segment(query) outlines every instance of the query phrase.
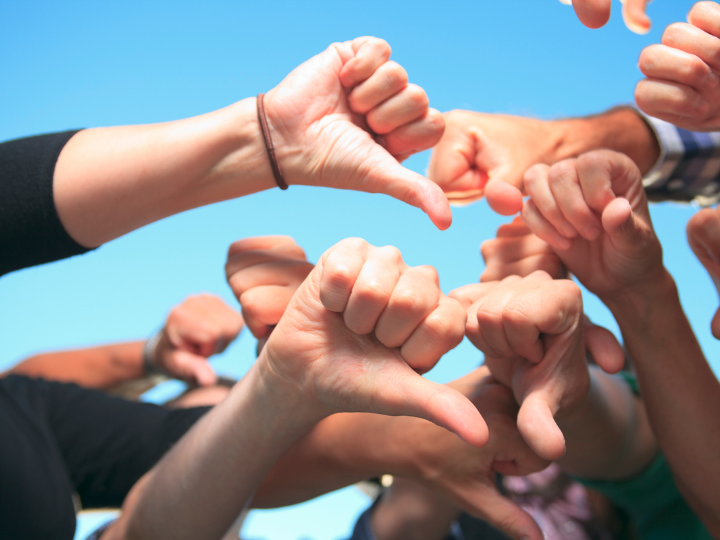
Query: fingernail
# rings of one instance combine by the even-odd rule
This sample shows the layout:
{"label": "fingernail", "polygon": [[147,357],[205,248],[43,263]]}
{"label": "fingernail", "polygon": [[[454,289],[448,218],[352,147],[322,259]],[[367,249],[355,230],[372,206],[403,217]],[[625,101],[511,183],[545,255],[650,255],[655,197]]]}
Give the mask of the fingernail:
{"label": "fingernail", "polygon": [[708,76],[707,76],[705,81],[704,84],[704,88],[708,90],[714,89],[718,84],[720,81],[720,77],[717,76],[712,70]]}
{"label": "fingernail", "polygon": [[560,226],[563,236],[567,237],[568,238],[574,238],[578,235],[577,234],[576,230],[570,225],[566,223],[565,223]]}

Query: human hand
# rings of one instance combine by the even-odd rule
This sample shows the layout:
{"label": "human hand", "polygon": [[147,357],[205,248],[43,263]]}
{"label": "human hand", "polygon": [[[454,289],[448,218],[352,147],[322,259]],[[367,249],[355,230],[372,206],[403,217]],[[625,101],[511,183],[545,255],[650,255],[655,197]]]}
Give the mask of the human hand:
{"label": "human hand", "polygon": [[491,239],[482,243],[480,249],[486,267],[480,278],[480,282],[498,281],[512,275],[524,277],[538,270],[545,271],[555,279],[567,278],[567,273],[560,259],[549,244],[536,236],[522,221],[521,217],[517,217],[510,223],[504,224],[499,228],[495,239]]}
{"label": "human hand", "polygon": [[201,386],[210,386],[216,383],[217,377],[207,360],[210,356],[223,352],[226,348],[238,335],[244,324],[242,317],[219,298],[208,294],[202,294],[189,297],[180,304],[172,309],[161,332],[159,341],[151,352],[150,361],[158,368],[172,377],[191,383],[196,383]]}
{"label": "human hand", "polygon": [[624,364],[622,349],[609,331],[595,326],[585,328],[580,288],[569,280],[554,280],[545,272],[536,272],[524,278],[512,276],[498,282],[469,285],[449,293],[467,307],[468,317],[466,334],[472,343],[485,354],[485,363],[495,378],[511,389],[520,407],[517,419],[518,430],[529,445],[540,457],[550,460],[558,459],[565,451],[564,439],[555,419],[570,414],[583,403],[590,389],[589,373],[585,357],[586,347],[600,367],[610,373],[618,372]]}
{"label": "human hand", "polygon": [[695,4],[688,15],[688,23],[674,23],[667,27],[662,38],[662,43],[649,46],[642,51],[638,67],[647,78],[638,83],[635,94],[637,104],[645,113],[693,131],[715,131],[720,129],[720,35],[720,7],[718,3],[705,1]]}
{"label": "human hand", "polygon": [[264,339],[268,337],[273,327],[279,322],[295,292],[315,266],[308,261],[304,252],[290,236],[261,236],[247,238],[234,242],[229,248],[225,269],[228,283],[242,308],[243,317],[251,333],[258,339]]}
{"label": "human hand", "polygon": [[558,123],[505,115],[484,114],[470,111],[455,110],[445,114],[446,128],[441,140],[433,150],[427,176],[442,188],[451,202],[460,204],[472,202],[485,196],[491,208],[500,214],[511,215],[519,212],[522,206],[522,177],[528,168],[538,163],[553,164],[558,158],[556,151],[564,134]]}
{"label": "human hand", "polygon": [[[328,250],[296,292],[270,336],[258,360],[267,378],[280,386],[290,384],[292,391],[301,393],[303,402],[320,417],[340,411],[416,416],[432,421],[456,433],[471,444],[481,446],[488,440],[487,427],[473,405],[457,391],[429,381],[417,374],[431,369],[442,355],[460,343],[464,334],[465,314],[461,306],[440,292],[437,274],[431,267],[407,267],[396,249],[391,247],[376,248],[359,239],[347,239]],[[234,276],[244,273],[260,275],[249,264],[231,276],[229,281],[239,283],[246,278]],[[242,287],[242,298],[246,297],[252,287]],[[263,265],[268,259],[260,256]]]}
{"label": "human hand", "polygon": [[549,464],[531,450],[519,434],[516,423],[518,407],[510,390],[489,376],[488,368],[482,367],[464,378],[449,384],[468,396],[488,423],[490,438],[488,444],[480,449],[470,446],[447,431],[421,420],[407,418],[397,423],[396,428],[390,436],[401,440],[414,471],[409,478],[434,492],[442,495],[458,507],[488,522],[513,538],[543,539],[542,534],[533,519],[512,501],[501,495],[497,489],[496,473],[515,475],[526,475],[543,469]]}
{"label": "human hand", "polygon": [[636,165],[625,155],[605,150],[600,150],[558,163],[552,167],[539,165],[532,168],[525,174],[525,188],[531,198],[525,202],[522,213],[523,220],[535,234],[553,247],[567,269],[576,276],[585,287],[605,301],[611,296],[640,293],[653,287],[665,274],[662,258],[662,249],[653,229],[640,173]]}
{"label": "human hand", "polygon": [[407,82],[407,74],[401,66],[389,60],[391,49],[385,41],[371,37],[361,37],[354,40],[335,44],[298,67],[265,96],[265,108],[280,167],[288,184],[304,184],[387,194],[423,210],[438,228],[445,229],[451,225],[452,217],[446,198],[437,187],[422,176],[402,167],[398,162],[412,154],[434,146],[443,134],[444,122],[440,112],[428,108],[428,99],[423,89]]}
{"label": "human hand", "polygon": [[[687,233],[688,243],[698,259],[707,271],[720,295],[720,215],[717,208],[705,208],[693,215],[687,225]],[[717,309],[711,323],[712,334],[716,339],[720,339],[720,309]]]}
{"label": "human hand", "polygon": [[[573,6],[578,17],[585,26],[595,29],[603,26],[609,21],[611,10],[611,0],[560,0],[562,3]],[[645,34],[650,31],[651,23],[646,14],[647,4],[652,0],[621,0],[623,7],[622,15],[626,25],[630,30],[638,34]]]}

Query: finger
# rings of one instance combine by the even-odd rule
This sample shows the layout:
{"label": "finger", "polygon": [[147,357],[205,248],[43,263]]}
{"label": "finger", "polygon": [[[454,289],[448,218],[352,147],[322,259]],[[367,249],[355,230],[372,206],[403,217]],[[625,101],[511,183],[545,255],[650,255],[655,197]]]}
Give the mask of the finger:
{"label": "finger", "polygon": [[275,285],[284,286],[296,290],[307,277],[314,267],[310,262],[295,260],[271,260],[268,262],[254,265],[237,272],[230,276],[228,283],[238,299],[248,291],[256,287]]}
{"label": "finger", "polygon": [[527,199],[523,205],[521,215],[524,222],[533,232],[533,233],[556,249],[562,251],[572,248],[572,241],[559,233],[544,217],[537,207],[532,199]]}
{"label": "finger", "polygon": [[352,111],[356,113],[364,115],[384,101],[398,93],[406,87],[408,83],[408,76],[406,70],[394,61],[388,61],[378,67],[370,77],[358,85],[354,87],[348,96],[348,102]]}
{"label": "finger", "polygon": [[[515,262],[531,256],[542,254],[552,253],[550,246],[534,234],[524,234],[520,236],[508,236],[507,230],[503,232],[506,236],[488,240],[482,243],[480,248],[481,254],[486,264],[494,260],[498,260],[502,262]],[[531,232],[523,223],[520,230]]]}
{"label": "finger", "polygon": [[283,246],[301,249],[297,245],[292,237],[284,235],[269,235],[265,236],[261,236],[245,238],[232,243],[229,248],[228,253],[228,257],[237,253],[245,251],[254,251],[267,250]]}
{"label": "finger", "polygon": [[505,262],[501,264],[494,262],[488,265],[480,277],[481,283],[500,280],[510,276],[516,276],[525,277],[536,271],[544,271],[555,279],[563,279],[565,276],[565,269],[557,255],[549,253],[530,256],[514,262]]}
{"label": "finger", "polygon": [[473,304],[491,290],[498,285],[495,283],[485,283],[481,284],[471,284],[460,287],[450,292],[448,296],[459,302],[464,309],[468,309]]}
{"label": "finger", "polygon": [[635,92],[636,103],[641,110],[649,115],[664,119],[676,116],[686,119],[703,119],[710,109],[710,104],[705,98],[692,88],[672,82],[653,79],[645,79],[638,82]]}
{"label": "finger", "polygon": [[543,540],[544,536],[534,519],[518,505],[509,499],[501,495],[494,487],[490,487],[485,482],[475,486],[474,492],[469,497],[471,506],[464,505],[466,511],[486,521],[496,528],[515,540]]}
{"label": "finger", "polygon": [[400,277],[400,273],[404,266],[401,255],[398,249],[392,246],[386,246],[373,249],[365,261],[354,284],[343,315],[347,327],[357,334],[362,335],[368,334],[373,331],[381,314],[386,308]]}
{"label": "finger", "polygon": [[522,194],[519,188],[511,184],[499,177],[493,177],[487,183],[485,187],[485,196],[490,207],[496,212],[501,215],[512,215],[517,213],[521,210],[522,204]]}
{"label": "finger", "polygon": [[382,136],[378,136],[377,140],[384,148],[400,162],[402,157],[431,148],[436,145],[441,138],[445,129],[444,119],[441,113],[435,109],[429,108],[427,112],[423,117],[399,127]]}
{"label": "finger", "polygon": [[505,330],[505,321],[503,317],[506,305],[512,300],[516,293],[515,287],[507,287],[506,283],[511,283],[516,286],[520,285],[518,279],[511,282],[504,280],[501,284],[479,300],[476,313],[478,329],[472,339],[473,344],[486,355],[498,358],[513,358],[517,356],[507,338]]}
{"label": "finger", "polygon": [[519,237],[528,235],[532,235],[532,232],[522,220],[520,216],[516,216],[511,223],[501,225],[498,229],[496,235],[497,238],[514,237]]}
{"label": "finger", "polygon": [[196,383],[201,386],[210,386],[216,384],[217,380],[217,376],[205,358],[193,354],[185,351],[176,351],[170,358],[164,367],[169,374],[179,379],[189,383]]}
{"label": "finger", "polygon": [[193,315],[184,310],[178,310],[169,317],[165,327],[165,332],[170,343],[176,348],[193,352],[206,358],[212,355],[216,349],[218,340],[220,339],[220,329],[203,319],[198,319]]}
{"label": "finger", "polygon": [[439,280],[436,269],[427,266],[411,268],[402,273],[392,293],[387,306],[380,316],[375,329],[375,337],[388,348],[394,348],[402,346],[408,339],[422,321],[437,307],[440,296]]}
{"label": "finger", "polygon": [[608,21],[610,17],[611,7],[611,0],[573,0],[572,5],[579,20],[586,26],[593,29],[599,28],[605,25]]}
{"label": "finger", "polygon": [[350,88],[355,86],[367,79],[376,71],[378,67],[387,62],[390,57],[391,51],[390,45],[384,40],[373,37],[360,37],[349,43],[354,54],[349,58],[341,51],[340,53],[343,58],[344,64],[339,74],[341,84],[346,88]]}
{"label": "finger", "polygon": [[715,88],[720,80],[707,64],[695,55],[664,45],[652,45],[643,50],[638,64],[641,71],[646,77],[673,82],[695,88],[699,92]]}
{"label": "finger", "polygon": [[598,366],[606,372],[612,374],[617,373],[623,369],[625,362],[625,355],[622,347],[613,334],[608,330],[600,326],[593,324],[586,316],[584,327],[584,332],[587,350]]}
{"label": "finger", "polygon": [[622,15],[627,28],[636,33],[642,35],[647,34],[650,30],[651,26],[651,22],[649,18],[646,14],[647,5],[651,0],[620,0],[623,4]]}
{"label": "finger", "polygon": [[559,459],[565,453],[565,442],[564,437],[555,420],[553,411],[547,397],[543,391],[534,391],[524,399],[519,411],[517,423],[520,432],[523,438],[536,454],[542,458],[552,461]]}
{"label": "finger", "polygon": [[405,88],[368,112],[366,118],[369,127],[377,134],[386,134],[403,125],[423,117],[428,110],[429,100],[425,91],[419,86],[409,83]]}
{"label": "finger", "polygon": [[550,167],[543,164],[539,164],[530,168],[525,174],[523,180],[524,188],[546,220],[562,235],[568,238],[574,238],[578,234],[576,230],[564,216],[557,203],[555,197],[550,187]]}
{"label": "finger", "polygon": [[613,245],[620,253],[633,253],[646,244],[648,236],[651,232],[634,214],[628,201],[622,198],[617,198],[610,204],[606,208],[602,216],[603,227],[608,234]]}
{"label": "finger", "polygon": [[713,36],[720,38],[720,6],[715,2],[703,1],[695,4],[688,15],[688,22],[703,31]]}
{"label": "finger", "polygon": [[260,339],[268,336],[271,328],[279,323],[296,290],[294,287],[272,285],[255,287],[245,292],[240,298],[243,316],[249,329],[255,338]]}
{"label": "finger", "polygon": [[695,56],[710,67],[717,70],[720,69],[720,38],[705,31],[692,24],[686,23],[674,23],[667,27],[662,37],[662,45],[672,50],[678,50]]}
{"label": "finger", "polygon": [[400,349],[401,355],[408,365],[418,372],[423,373],[431,370],[444,354],[453,349],[461,342],[465,334],[467,314],[464,308],[456,301],[447,297],[442,297],[437,307],[420,323]]}
{"label": "finger", "polygon": [[368,191],[384,193],[413,206],[419,208],[425,212],[438,229],[445,230],[450,227],[452,220],[452,213],[446,196],[438,185],[428,180],[422,176],[403,167],[394,161],[375,171],[370,176],[374,186]]}
{"label": "finger", "polygon": [[629,198],[633,196],[635,191],[642,191],[641,173],[632,160],[623,154],[606,150],[599,150],[584,154],[578,158],[576,166],[583,197],[588,206],[595,212],[602,214],[608,205],[618,196]]}
{"label": "finger", "polygon": [[551,169],[549,176],[549,186],[555,200],[563,215],[576,231],[584,238],[591,241],[597,239],[602,230],[599,220],[589,207],[584,197],[580,184],[579,175],[577,169],[577,160],[567,160],[554,165]]}
{"label": "finger", "polygon": [[364,240],[357,238],[351,238],[342,241],[331,248],[323,255],[322,260],[319,297],[327,310],[340,313],[344,311],[355,283],[364,263],[365,257],[370,247]]}
{"label": "finger", "polygon": [[486,444],[489,436],[487,425],[475,406],[464,396],[456,390],[430,381],[417,374],[405,364],[404,372],[394,377],[394,384],[384,386],[384,393],[379,410],[373,412],[398,416],[412,416],[426,419],[455,433],[468,443],[479,448]]}

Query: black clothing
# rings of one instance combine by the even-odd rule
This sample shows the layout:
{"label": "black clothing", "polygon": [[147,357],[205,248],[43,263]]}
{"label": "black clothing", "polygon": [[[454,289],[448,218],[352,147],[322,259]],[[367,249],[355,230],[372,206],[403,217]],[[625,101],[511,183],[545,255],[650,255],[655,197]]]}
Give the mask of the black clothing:
{"label": "black clothing", "polygon": [[0,539],[72,539],[75,531],[75,512],[71,494],[78,493],[83,508],[119,507],[130,489],[209,408],[168,409],[151,404],[132,402],[67,383],[60,383],[13,375],[0,380]]}
{"label": "black clothing", "polygon": [[87,252],[88,248],[80,245],[69,236],[60,222],[53,199],[53,177],[56,162],[63,147],[77,131],[64,132],[14,140],[0,144],[0,275],[23,268],[49,262]]}
{"label": "black clothing", "polygon": [[[77,492],[84,508],[120,506],[130,489],[209,408],[169,410],[155,405],[127,401],[75,385],[16,376],[0,378],[0,539],[5,540],[72,540],[75,529],[75,510],[72,497]],[[53,200],[53,179],[55,164],[63,147],[76,131],[21,139],[0,144],[0,275],[25,267],[48,262],[88,251],[69,236],[60,222]]]}

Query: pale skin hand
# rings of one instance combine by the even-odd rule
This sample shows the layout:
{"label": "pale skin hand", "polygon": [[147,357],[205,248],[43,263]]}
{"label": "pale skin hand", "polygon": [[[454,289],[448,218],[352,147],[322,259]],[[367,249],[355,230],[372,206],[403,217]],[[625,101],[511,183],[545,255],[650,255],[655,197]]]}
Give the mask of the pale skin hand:
{"label": "pale skin hand", "polygon": [[[645,287],[664,279],[666,272],[662,263],[662,249],[653,229],[639,170],[628,157],[615,152],[602,150],[582,155],[577,159],[567,160],[550,167],[539,165],[532,168],[525,174],[525,186],[530,198],[524,205],[522,213],[523,220],[537,236],[546,241],[553,247],[565,266],[592,292],[602,298],[612,295],[621,296],[626,291]],[[639,251],[637,245],[647,248]]]}
{"label": "pale skin hand", "polygon": [[715,131],[720,129],[720,21],[720,5],[714,2],[698,2],[690,11],[687,23],[674,23],[665,30],[662,39],[662,44],[652,45],[642,51],[639,62],[640,71],[647,77],[638,83],[635,93],[637,105],[646,113],[686,129],[697,131]]}
{"label": "pale skin hand", "polygon": [[[572,4],[579,19],[584,25],[590,28],[595,29],[602,27],[607,23],[610,17],[612,0],[559,0],[565,4]],[[652,0],[621,0],[623,3],[623,18],[627,27],[634,32],[640,34],[645,34],[650,31],[651,23],[646,14],[647,5]]]}
{"label": "pale skin hand", "polygon": [[[474,406],[458,392],[429,381],[417,374],[428,370],[449,350],[458,345],[464,335],[465,313],[461,306],[440,292],[436,271],[430,267],[411,268],[404,264],[398,251],[393,247],[376,248],[359,239],[347,239],[327,251],[297,291],[268,340],[262,354],[267,354],[269,370],[280,380],[291,381],[321,410],[336,412],[351,410],[385,414],[418,416],[434,422],[456,433],[469,443],[480,447],[487,442],[487,428]],[[242,264],[236,243],[233,258],[233,274],[228,276],[236,295],[243,297],[248,291],[241,286],[245,279],[236,276],[254,265],[253,256]],[[331,358],[343,358],[344,371],[330,368]],[[267,259],[260,257],[259,263],[267,263]],[[394,381],[388,387],[383,381]]]}
{"label": "pale skin hand", "polygon": [[208,293],[189,297],[182,303],[171,310],[162,331],[160,340],[152,354],[152,360],[156,366],[172,377],[202,386],[211,386],[217,382],[217,377],[207,360],[210,356],[223,352],[231,342],[235,340],[244,325],[242,317],[219,298]]}
{"label": "pale skin hand", "polygon": [[407,83],[407,74],[398,64],[389,61],[391,47],[383,40],[365,37],[332,45],[325,51],[300,66],[266,96],[267,115],[283,172],[289,184],[299,183],[388,194],[423,210],[440,229],[447,229],[452,218],[446,199],[439,189],[422,176],[400,166],[398,162],[413,153],[432,147],[442,136],[444,125],[442,117],[437,111],[428,108],[428,98],[420,87]]}
{"label": "pale skin hand", "polygon": [[590,380],[585,361],[586,346],[602,368],[609,372],[619,372],[624,362],[622,351],[613,336],[603,329],[584,335],[583,330],[582,296],[578,287],[571,280],[554,280],[548,274],[538,271],[524,278],[512,276],[498,282],[469,285],[453,291],[451,295],[461,301],[468,311],[467,336],[475,346],[485,354],[486,363],[495,378],[513,390],[514,397],[521,406],[517,421],[518,428],[524,439],[539,456],[549,460],[558,459],[565,452],[565,441],[555,419],[572,413],[583,401],[589,392]]}
{"label": "pale skin hand", "polygon": [[[441,114],[428,107],[428,98],[422,89],[407,82],[407,75],[401,66],[389,60],[390,46],[378,38],[366,37],[333,45],[296,69],[265,97],[266,113],[281,169],[287,182],[388,194],[424,210],[438,227],[446,229],[453,219],[446,198],[435,184],[401,166],[398,162],[413,153],[432,147],[440,138],[445,125]],[[56,164],[53,186],[55,204],[62,223],[70,236],[83,246],[94,247],[145,225],[186,210],[276,187],[257,117],[255,98],[249,98],[217,111],[192,118],[160,124],[89,129],[77,133],[64,147]]]}

